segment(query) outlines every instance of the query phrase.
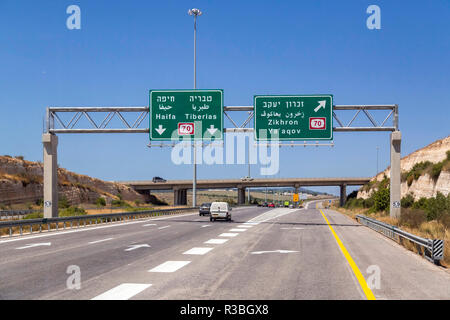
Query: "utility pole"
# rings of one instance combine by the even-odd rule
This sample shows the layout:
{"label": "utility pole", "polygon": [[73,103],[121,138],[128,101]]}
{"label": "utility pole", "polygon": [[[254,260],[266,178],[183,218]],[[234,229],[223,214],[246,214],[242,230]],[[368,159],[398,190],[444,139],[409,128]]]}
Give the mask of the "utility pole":
{"label": "utility pole", "polygon": [[[202,13],[199,9],[195,8],[188,10],[188,14],[192,16],[194,16],[194,89],[197,89],[196,82],[196,28],[197,15],[198,16],[202,15]],[[196,142],[194,137],[193,146],[193,183],[192,202],[192,206],[196,208],[196,186],[197,178],[196,157]]]}

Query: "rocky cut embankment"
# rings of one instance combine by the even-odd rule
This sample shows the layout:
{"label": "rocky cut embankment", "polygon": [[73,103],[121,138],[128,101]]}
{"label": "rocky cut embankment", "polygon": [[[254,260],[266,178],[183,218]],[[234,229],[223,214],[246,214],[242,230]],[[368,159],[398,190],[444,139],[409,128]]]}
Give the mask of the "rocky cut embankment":
{"label": "rocky cut embankment", "polygon": [[[450,193],[450,170],[449,166],[450,136],[447,137],[436,141],[423,148],[417,150],[401,159],[402,182],[401,185],[401,196],[403,197],[410,193],[416,201],[422,197],[427,198],[435,197],[438,191],[446,196]],[[377,191],[377,186],[385,177],[390,178],[390,167],[376,175],[367,185],[362,187],[358,192],[357,198],[368,199],[376,189]]]}
{"label": "rocky cut embankment", "polygon": [[[43,164],[39,162],[35,162],[23,160],[20,157],[14,158],[7,156],[0,156],[0,204],[8,205],[22,203],[35,203],[39,201],[43,198]],[[59,197],[65,197],[70,204],[93,203],[100,197],[105,198],[108,204],[114,199],[120,198],[127,201],[135,201],[146,202],[144,196],[138,193],[129,187],[118,183],[109,182],[87,176],[74,173],[60,167],[58,170],[58,179]]]}

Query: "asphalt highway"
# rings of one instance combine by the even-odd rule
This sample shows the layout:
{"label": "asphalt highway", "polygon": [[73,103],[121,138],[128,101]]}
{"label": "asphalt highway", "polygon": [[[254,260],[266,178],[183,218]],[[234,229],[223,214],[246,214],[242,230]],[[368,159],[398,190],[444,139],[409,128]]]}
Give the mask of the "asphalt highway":
{"label": "asphalt highway", "polygon": [[196,212],[169,217],[157,218],[18,237],[0,240],[0,299],[118,299],[187,299],[289,299],[450,299],[450,272],[433,264],[368,228],[335,211],[317,208],[318,202],[301,209],[250,207],[233,208],[231,222],[222,221],[210,222],[208,217],[200,217]]}

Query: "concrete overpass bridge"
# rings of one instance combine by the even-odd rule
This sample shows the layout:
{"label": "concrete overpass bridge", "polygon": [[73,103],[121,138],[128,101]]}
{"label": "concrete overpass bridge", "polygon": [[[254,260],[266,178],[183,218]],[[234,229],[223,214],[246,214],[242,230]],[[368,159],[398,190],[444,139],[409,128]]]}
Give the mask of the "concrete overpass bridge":
{"label": "concrete overpass bridge", "polygon": [[[268,178],[264,179],[254,178],[248,179],[223,179],[197,180],[197,189],[212,189],[237,188],[238,204],[245,204],[245,189],[259,187],[293,187],[297,193],[300,187],[321,186],[340,186],[340,202],[341,206],[345,204],[346,190],[346,186],[358,186],[363,185],[369,182],[371,178]],[[187,205],[187,190],[192,188],[192,180],[169,180],[165,182],[141,181],[116,181],[116,182],[127,185],[143,195],[149,195],[152,190],[173,190],[174,194],[174,204],[179,205]]]}

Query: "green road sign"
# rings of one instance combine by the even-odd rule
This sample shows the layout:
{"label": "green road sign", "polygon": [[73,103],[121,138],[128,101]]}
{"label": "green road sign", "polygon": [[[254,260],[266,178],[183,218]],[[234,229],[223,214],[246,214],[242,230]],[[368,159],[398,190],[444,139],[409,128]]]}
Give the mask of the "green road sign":
{"label": "green road sign", "polygon": [[333,95],[270,95],[268,96],[258,95],[254,97],[254,118],[255,140],[259,141],[268,140],[333,140]]}
{"label": "green road sign", "polygon": [[187,138],[197,140],[223,140],[223,90],[151,90],[149,102],[150,110],[150,140],[180,140],[180,138]]}

